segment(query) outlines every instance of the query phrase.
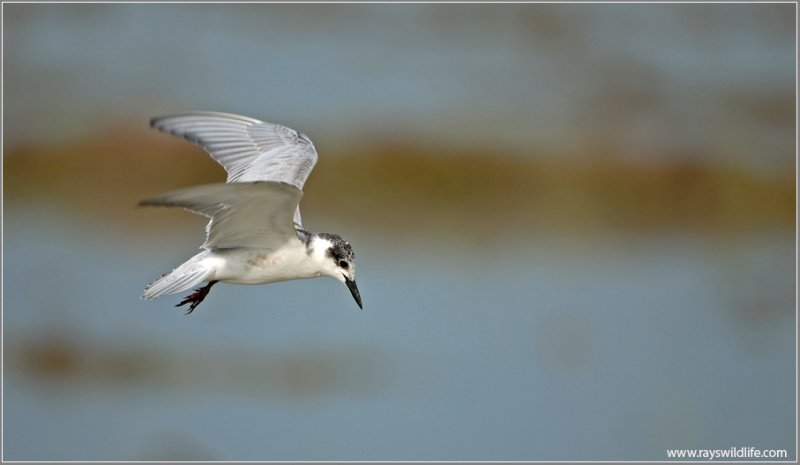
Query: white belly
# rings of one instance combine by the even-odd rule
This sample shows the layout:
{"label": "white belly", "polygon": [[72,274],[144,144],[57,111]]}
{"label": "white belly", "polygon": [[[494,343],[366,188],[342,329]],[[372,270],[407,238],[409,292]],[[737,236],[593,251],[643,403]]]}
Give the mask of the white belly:
{"label": "white belly", "polygon": [[280,281],[319,277],[321,273],[317,265],[306,252],[306,248],[301,242],[291,243],[284,248],[276,251],[262,251],[251,249],[236,249],[212,252],[213,259],[217,261],[215,274],[213,279],[228,283],[241,284],[262,284]]}

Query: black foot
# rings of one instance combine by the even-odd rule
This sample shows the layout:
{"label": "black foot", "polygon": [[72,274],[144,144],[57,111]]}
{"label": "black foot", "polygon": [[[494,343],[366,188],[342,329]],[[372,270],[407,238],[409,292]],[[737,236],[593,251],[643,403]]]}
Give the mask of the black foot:
{"label": "black foot", "polygon": [[191,304],[186,314],[192,313],[195,308],[203,301],[208,294],[212,286],[219,281],[210,281],[206,286],[197,289],[178,304],[174,306],[178,307],[182,306],[188,303]]}

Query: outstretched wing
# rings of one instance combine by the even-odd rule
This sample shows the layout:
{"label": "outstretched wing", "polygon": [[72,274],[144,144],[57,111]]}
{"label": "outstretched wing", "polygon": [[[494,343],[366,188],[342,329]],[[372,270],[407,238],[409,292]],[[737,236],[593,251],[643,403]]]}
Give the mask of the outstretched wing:
{"label": "outstretched wing", "polygon": [[296,209],[302,196],[302,191],[293,186],[280,182],[249,182],[226,184],[222,183],[205,185],[176,190],[139,202],[143,206],[179,207],[211,219],[206,228],[208,236],[202,248],[217,248],[250,247],[275,250],[297,236],[292,219],[292,214]]}
{"label": "outstretched wing", "polygon": [[[252,118],[225,113],[211,112],[193,112],[181,114],[152,118],[151,126],[165,132],[180,136],[200,146],[216,161],[221,164],[228,174],[227,183],[263,181],[282,182],[293,186],[302,191],[305,183],[317,161],[318,155],[310,139],[303,134],[282,125],[263,122]],[[302,226],[298,207],[295,212],[294,220],[298,229]]]}

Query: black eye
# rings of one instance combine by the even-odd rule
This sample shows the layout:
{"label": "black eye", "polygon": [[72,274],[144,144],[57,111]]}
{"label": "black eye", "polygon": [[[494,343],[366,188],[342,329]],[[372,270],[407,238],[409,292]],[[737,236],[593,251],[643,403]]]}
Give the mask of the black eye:
{"label": "black eye", "polygon": [[347,269],[349,265],[348,262],[344,261],[345,260],[340,260],[339,262],[339,266],[344,269]]}

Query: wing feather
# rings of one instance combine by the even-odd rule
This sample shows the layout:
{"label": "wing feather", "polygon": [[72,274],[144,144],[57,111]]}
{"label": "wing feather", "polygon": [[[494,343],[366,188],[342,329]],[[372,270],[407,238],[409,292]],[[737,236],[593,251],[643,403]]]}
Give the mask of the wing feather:
{"label": "wing feather", "polygon": [[[304,185],[317,162],[318,156],[313,144],[307,136],[292,129],[278,124],[264,122],[251,118],[232,114],[213,112],[193,112],[153,118],[150,125],[161,131],[182,137],[200,146],[228,172],[227,183],[235,183],[265,181],[289,184],[302,191]],[[297,229],[301,228],[299,206],[294,216]]]}
{"label": "wing feather", "polygon": [[193,213],[211,218],[206,228],[207,238],[202,248],[254,247],[264,249],[277,249],[297,236],[293,222],[293,218],[302,195],[302,191],[288,184],[276,182],[220,183],[192,187],[169,192],[139,203],[144,206],[181,207]]}

